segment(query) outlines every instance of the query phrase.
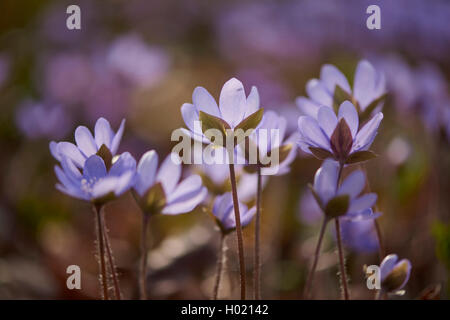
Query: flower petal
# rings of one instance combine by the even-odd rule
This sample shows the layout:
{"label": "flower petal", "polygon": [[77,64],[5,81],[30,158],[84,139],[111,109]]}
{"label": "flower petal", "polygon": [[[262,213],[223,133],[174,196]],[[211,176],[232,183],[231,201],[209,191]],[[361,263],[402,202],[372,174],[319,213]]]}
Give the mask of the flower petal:
{"label": "flower petal", "polygon": [[246,98],[244,89],[243,85],[240,81],[235,78],[232,78],[225,83],[221,91],[219,102],[220,111],[223,119],[232,127],[233,127],[240,123],[244,118],[246,106]]}
{"label": "flower petal", "polygon": [[89,157],[97,153],[97,146],[93,137],[91,133],[87,127],[83,126],[79,126],[75,131],[75,140],[79,149],[80,149],[86,157]]}
{"label": "flower petal", "polygon": [[167,200],[168,204],[161,213],[168,214],[177,214],[189,212],[193,210],[198,204],[202,202],[207,194],[207,189],[202,186],[202,181],[199,175],[194,175],[189,177],[180,183],[175,189],[173,193],[169,194]]}
{"label": "flower petal", "polygon": [[111,145],[110,152],[111,150],[112,155],[115,155],[117,152],[123,135],[125,123],[125,119],[123,119],[118,130],[114,136],[112,140]]}
{"label": "flower petal", "polygon": [[333,99],[332,95],[331,94],[319,80],[315,79],[312,79],[307,82],[306,89],[306,91],[311,99],[315,102],[323,106],[325,106],[332,107]]}
{"label": "flower petal", "polygon": [[166,195],[172,193],[178,182],[181,176],[181,162],[178,155],[173,152],[166,157],[161,166],[157,174],[156,180],[161,182]]}
{"label": "flower petal", "polygon": [[56,151],[58,154],[61,162],[61,157],[67,157],[72,160],[75,165],[80,168],[84,166],[86,158],[81,152],[78,147],[73,144],[72,143],[63,141],[64,142],[59,142],[56,147]]}
{"label": "flower petal", "polygon": [[327,135],[330,139],[337,125],[338,121],[335,113],[330,107],[322,106],[319,110],[317,118],[317,120],[319,124],[322,129]]}
{"label": "flower petal", "polygon": [[359,123],[359,119],[357,111],[354,105],[349,101],[344,101],[340,106],[338,114],[338,119],[344,118],[348,125],[352,134],[352,138],[355,139],[356,136],[358,131]]}
{"label": "flower petal", "polygon": [[103,144],[109,149],[111,149],[111,145],[112,139],[114,134],[112,130],[109,122],[105,119],[101,117],[97,121],[95,127],[95,141],[98,149],[100,149]]}
{"label": "flower petal", "polygon": [[196,87],[193,92],[192,99],[197,112],[202,111],[211,115],[218,117],[220,117],[220,114],[219,109],[215,100],[212,96],[205,88],[201,87]]}
{"label": "flower petal", "polygon": [[381,93],[377,96],[375,96],[376,83],[378,76],[373,66],[367,60],[363,60],[359,62],[355,72],[354,85],[353,94],[355,98],[359,103],[363,111],[370,103],[372,101],[380,95]]}
{"label": "flower petal", "polygon": [[245,118],[249,116],[258,110],[260,106],[260,99],[259,94],[257,89],[254,85],[251,89],[250,93],[247,98],[246,107],[246,109],[244,117]]}
{"label": "flower petal", "polygon": [[157,153],[153,150],[146,152],[141,158],[137,167],[137,179],[135,185],[135,189],[142,197],[146,191],[154,184],[156,178],[156,174],[158,163],[158,157]]}
{"label": "flower petal", "polygon": [[298,121],[298,125],[301,136],[305,141],[303,142],[309,143],[311,146],[318,147],[331,151],[330,142],[320,127],[317,121],[311,117],[307,116],[301,116]]}
{"label": "flower petal", "polygon": [[391,254],[385,257],[380,265],[380,280],[382,281],[387,277],[394,267],[395,266],[398,259],[398,256],[395,254]]}
{"label": "flower petal", "polygon": [[370,208],[375,204],[377,199],[377,195],[374,193],[369,193],[362,195],[362,196],[352,200],[351,201],[348,211],[349,212],[353,213],[363,211]]}
{"label": "flower petal", "polygon": [[317,171],[314,178],[314,189],[320,197],[325,205],[330,199],[336,195],[337,182],[338,176],[339,165],[337,162],[330,159],[326,159],[323,163],[321,167]]}
{"label": "flower petal", "polygon": [[362,150],[367,150],[372,143],[377,133],[378,128],[382,119],[383,119],[383,114],[380,112],[374,116],[371,120],[362,127],[357,134],[352,148],[352,152]]}
{"label": "flower petal", "polygon": [[322,82],[329,92],[333,95],[335,90],[336,85],[338,85],[347,92],[350,93],[351,89],[348,81],[344,74],[338,69],[334,65],[326,64],[321,69],[320,78]]}
{"label": "flower petal", "polygon": [[304,97],[298,97],[296,100],[296,104],[300,111],[303,115],[310,116],[315,119],[317,119],[318,113],[320,106],[320,105],[309,99]]}
{"label": "flower petal", "polygon": [[120,176],[124,174],[125,172],[130,171],[135,171],[136,165],[136,161],[132,155],[128,152],[123,152],[119,157],[113,164],[108,173],[108,175],[113,176]]}
{"label": "flower petal", "polygon": [[195,106],[191,104],[187,103],[184,103],[181,108],[181,113],[184,121],[189,130],[194,131],[194,121],[199,121],[199,115],[197,110]]}
{"label": "flower petal", "polygon": [[89,181],[92,180],[97,180],[106,176],[107,172],[105,164],[102,158],[96,155],[93,155],[87,159],[85,165],[83,169],[83,177]]}
{"label": "flower petal", "polygon": [[366,182],[365,180],[365,176],[363,172],[359,170],[355,170],[357,171],[352,172],[342,183],[337,193],[338,195],[342,195],[346,194],[350,196],[350,199],[352,199],[359,195],[362,191],[364,187]]}

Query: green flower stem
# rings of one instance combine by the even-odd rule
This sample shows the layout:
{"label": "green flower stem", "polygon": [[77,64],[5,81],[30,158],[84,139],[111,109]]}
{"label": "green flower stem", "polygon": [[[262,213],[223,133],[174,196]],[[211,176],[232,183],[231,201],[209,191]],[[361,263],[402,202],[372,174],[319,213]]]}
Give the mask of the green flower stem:
{"label": "green flower stem", "polygon": [[94,205],[94,211],[96,215],[97,231],[98,250],[100,269],[101,274],[100,275],[100,281],[103,291],[102,297],[105,301],[109,299],[108,292],[107,275],[105,259],[104,237],[103,232],[101,214],[102,205]]}
{"label": "green flower stem", "polygon": [[225,253],[225,239],[226,235],[222,232],[221,234],[219,248],[218,258],[217,262],[216,275],[215,284],[213,294],[213,300],[217,300],[218,299],[218,295],[221,278],[223,266],[224,257]]}
{"label": "green flower stem", "polygon": [[308,276],[304,292],[304,298],[307,299],[310,297],[311,293],[311,289],[319,257],[320,253],[320,249],[322,244],[323,239],[327,224],[329,219],[325,216],[321,227],[321,228],[318,241],[315,252],[314,259],[311,269]]}
{"label": "green flower stem", "polygon": [[234,208],[236,224],[236,231],[238,247],[239,258],[240,270],[240,282],[241,296],[241,300],[246,300],[246,278],[243,242],[242,230],[241,226],[239,204],[237,192],[237,187],[234,166],[233,161],[230,161],[229,167],[231,184],[232,189],[232,193]]}
{"label": "green flower stem", "polygon": [[262,184],[261,169],[258,165],[257,172],[257,187],[256,210],[255,234],[254,257],[254,300],[261,300],[260,285],[261,278],[260,271],[261,267],[260,260],[260,235],[261,213],[262,191]]}

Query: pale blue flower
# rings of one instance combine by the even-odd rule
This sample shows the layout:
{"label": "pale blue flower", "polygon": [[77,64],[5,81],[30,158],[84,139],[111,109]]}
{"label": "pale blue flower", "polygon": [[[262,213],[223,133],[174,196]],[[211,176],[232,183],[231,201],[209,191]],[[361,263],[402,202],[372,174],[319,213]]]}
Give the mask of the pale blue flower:
{"label": "pale blue flower", "polygon": [[50,142],[50,150],[55,159],[61,162],[65,156],[68,158],[79,168],[83,168],[87,159],[98,152],[100,148],[104,145],[108,148],[112,156],[116,155],[124,131],[125,119],[123,119],[120,126],[116,133],[112,130],[108,121],[103,118],[99,118],[95,125],[95,132],[94,137],[88,128],[84,126],[79,126],[75,131],[75,137],[76,145],[70,142]]}
{"label": "pale blue flower", "polygon": [[[151,206],[162,213],[172,215],[184,213],[192,211],[197,205],[201,203],[207,194],[207,189],[203,186],[200,176],[196,175],[192,175],[180,182],[182,168],[179,156],[174,153],[168,155],[158,169],[158,156],[154,149],[145,153],[140,160],[137,167],[134,188],[143,201],[143,206]],[[156,199],[156,201],[161,201],[156,208],[154,203],[146,203],[145,196],[153,187],[161,186],[164,195],[158,195],[162,199]]]}
{"label": "pale blue flower", "polygon": [[[227,232],[231,231],[236,228],[236,224],[234,207],[231,193],[226,193],[215,198],[212,212],[216,219],[216,221],[223,232]],[[244,227],[250,223],[256,212],[256,207],[248,208],[245,204],[239,203],[240,218],[241,226]]]}
{"label": "pale blue flower", "polygon": [[346,219],[357,221],[357,220],[372,219],[378,217],[381,213],[373,213],[372,208],[376,202],[378,196],[374,193],[368,193],[361,195],[366,183],[364,172],[357,170],[353,171],[338,187],[338,181],[339,163],[328,158],[317,171],[315,175],[313,189],[320,207],[325,210],[330,202],[336,198],[342,196],[348,196],[348,204],[346,208],[340,208],[341,210],[345,209],[344,212],[339,212],[339,216]]}
{"label": "pale blue flower", "polygon": [[253,86],[248,96],[246,96],[243,85],[238,79],[232,78],[225,83],[221,91],[218,105],[215,100],[205,88],[201,87],[196,87],[192,96],[193,104],[187,103],[183,104],[181,108],[181,112],[185,123],[189,130],[183,129],[181,130],[194,139],[206,143],[211,143],[203,134],[201,126],[195,128],[195,122],[199,122],[199,117],[200,111],[221,119],[227,123],[232,130],[243,120],[255,112],[259,109],[259,95],[256,87]]}
{"label": "pale blue flower", "polygon": [[384,258],[380,266],[380,278],[381,282],[382,290],[389,292],[394,292],[400,290],[405,286],[409,279],[412,267],[411,262],[407,259],[403,259],[398,262],[398,256],[395,254],[390,254]]}
{"label": "pale blue flower", "polygon": [[[373,101],[379,98],[386,93],[386,87],[384,75],[380,73],[366,60],[363,60],[358,63],[355,74],[353,88],[351,88],[347,79],[343,73],[334,66],[327,64],[322,67],[320,75],[320,79],[312,79],[307,82],[306,89],[309,98],[303,97],[296,98],[297,105],[304,115],[308,115],[314,118],[317,118],[320,107],[325,106],[332,108],[336,86],[339,86],[355,100],[360,111],[364,111]],[[374,109],[378,111],[381,110],[382,102]]]}
{"label": "pale blue flower", "polygon": [[85,160],[81,172],[72,159],[62,154],[61,162],[61,166],[55,166],[55,172],[60,183],[56,185],[57,189],[73,197],[87,201],[98,202],[102,202],[118,196],[130,189],[134,180],[136,165],[135,160],[127,151],[119,156],[108,171],[103,159],[96,155],[92,155]]}
{"label": "pale blue flower", "polygon": [[[316,118],[309,116],[301,116],[298,121],[300,136],[299,145],[302,150],[307,153],[312,154],[314,149],[321,151],[327,155],[323,158],[332,157],[339,161],[344,160],[356,152],[368,150],[374,140],[380,123],[383,118],[383,114],[379,112],[369,121],[363,127],[359,128],[359,121],[358,114],[354,105],[350,101],[345,101],[340,105],[337,117],[331,108],[324,106],[320,107]],[[345,123],[350,131],[351,135],[345,137],[345,141],[338,140],[333,142],[332,136],[342,119]],[[345,151],[342,146],[336,143],[345,143]]]}

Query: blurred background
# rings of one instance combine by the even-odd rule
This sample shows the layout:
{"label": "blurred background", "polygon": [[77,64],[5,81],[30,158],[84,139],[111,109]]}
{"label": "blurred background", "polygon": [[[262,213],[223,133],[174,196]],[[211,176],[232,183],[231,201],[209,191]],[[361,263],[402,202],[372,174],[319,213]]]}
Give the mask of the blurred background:
{"label": "blurred background", "polygon": [[[380,156],[366,166],[372,190],[379,195],[378,208],[384,215],[379,219],[387,252],[410,259],[413,267],[405,295],[392,299],[448,298],[450,261],[450,147],[450,29],[448,25],[450,2],[442,0],[348,1],[321,0],[297,1],[118,0],[100,1],[1,0],[0,8],[0,299],[91,299],[99,297],[95,251],[94,214],[88,204],[62,194],[55,189],[54,161],[47,146],[51,140],[73,140],[73,130],[82,123],[92,129],[97,118],[102,116],[108,119],[115,130],[123,117],[127,120],[125,134],[119,151],[129,151],[137,158],[150,149],[156,149],[162,159],[171,149],[170,135],[173,130],[184,126],[180,112],[181,104],[192,101],[192,90],[202,85],[217,98],[224,82],[233,76],[241,79],[248,93],[252,85],[258,86],[262,107],[276,111],[288,118],[290,133],[296,129],[299,112],[294,98],[304,95],[306,80],[319,77],[321,64],[332,63],[343,71],[351,83],[357,62],[363,57],[385,72],[389,94],[383,110],[385,116],[372,149]],[[321,216],[306,188],[321,162],[300,153],[287,175],[269,178],[264,190],[262,225],[262,297],[273,299],[300,299],[317,239]],[[211,296],[220,233],[204,210],[197,209],[192,213],[176,216],[158,216],[150,222],[151,248],[149,255],[149,299],[205,299]],[[106,220],[125,298],[138,298],[137,283],[141,214],[131,195],[127,194],[106,207]],[[343,228],[352,298],[371,299],[375,293],[366,288],[364,265],[379,264],[377,237],[371,223],[345,224]],[[336,299],[340,298],[336,248],[332,228],[328,228],[314,284],[315,298]],[[239,287],[235,236],[227,238],[227,257],[220,297],[237,299]],[[73,264],[81,266],[82,290],[67,290],[66,285],[66,267]],[[66,8],[71,3],[81,7],[81,30],[68,30]],[[381,9],[381,30],[368,30],[366,8],[377,3]],[[254,228],[252,223],[244,232],[249,280],[251,275]],[[185,166],[186,175],[194,169]]]}

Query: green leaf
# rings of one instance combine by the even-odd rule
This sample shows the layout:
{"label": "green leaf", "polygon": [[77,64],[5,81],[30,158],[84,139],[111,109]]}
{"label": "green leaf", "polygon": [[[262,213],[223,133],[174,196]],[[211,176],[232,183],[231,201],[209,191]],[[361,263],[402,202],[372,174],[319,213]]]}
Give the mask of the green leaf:
{"label": "green leaf", "polygon": [[[230,128],[229,124],[222,119],[206,113],[201,110],[199,114],[199,119],[202,125],[202,131],[209,140],[215,144],[220,144],[221,146],[225,144],[227,129],[231,129]],[[214,131],[218,130],[222,135],[222,144],[219,143],[214,139],[217,132]],[[214,128],[216,130],[210,130]]]}
{"label": "green leaf", "polygon": [[328,202],[325,208],[325,213],[328,218],[336,218],[338,217],[346,214],[348,209],[350,200],[348,195],[341,195],[335,197]]}
{"label": "green leaf", "polygon": [[360,115],[360,123],[362,124],[366,122],[370,117],[373,111],[381,102],[386,99],[387,95],[387,93],[385,93],[370,103],[366,108]]}
{"label": "green leaf", "polygon": [[340,105],[345,101],[348,101],[346,100],[353,102],[353,100],[352,96],[341,87],[338,85],[336,85],[333,97],[333,108],[337,114]]}
{"label": "green leaf", "polygon": [[97,155],[103,159],[108,172],[112,165],[112,161],[113,157],[108,147],[104,144],[102,144],[102,145],[98,151],[97,150]]}
{"label": "green leaf", "polygon": [[370,160],[376,158],[378,155],[371,151],[367,150],[363,151],[358,151],[351,154],[348,158],[346,162],[346,164],[353,164]]}
{"label": "green leaf", "polygon": [[331,146],[332,150],[338,161],[342,161],[346,160],[353,144],[353,140],[350,128],[344,118],[341,118],[332,135],[330,141]]}
{"label": "green leaf", "polygon": [[161,183],[157,183],[149,189],[143,198],[143,203],[144,211],[147,212],[154,214],[159,213],[164,207],[166,203],[166,196],[163,188]]}
{"label": "green leaf", "polygon": [[236,145],[243,141],[243,140],[251,134],[254,129],[258,126],[262,119],[264,110],[262,107],[255,112],[243,120],[236,126],[234,130],[235,144]]}
{"label": "green leaf", "polygon": [[309,147],[309,149],[313,154],[315,157],[321,160],[324,160],[328,158],[334,158],[334,156],[332,153],[325,149],[314,147]]}

